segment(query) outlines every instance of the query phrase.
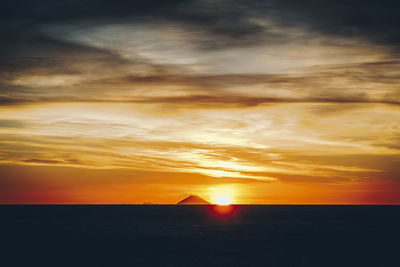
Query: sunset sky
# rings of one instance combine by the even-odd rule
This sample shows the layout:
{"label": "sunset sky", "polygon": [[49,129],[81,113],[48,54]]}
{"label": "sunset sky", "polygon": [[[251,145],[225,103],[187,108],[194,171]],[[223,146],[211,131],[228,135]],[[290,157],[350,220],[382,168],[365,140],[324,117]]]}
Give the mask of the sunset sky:
{"label": "sunset sky", "polygon": [[315,0],[303,1],[289,0],[241,1],[230,0],[168,1],[164,0],[128,1],[52,0],[26,1],[2,1],[0,8],[0,203],[105,203],[138,204],[149,202],[166,204],[175,203],[190,194],[197,194],[210,201],[218,195],[229,195],[236,204],[400,204],[400,1]]}

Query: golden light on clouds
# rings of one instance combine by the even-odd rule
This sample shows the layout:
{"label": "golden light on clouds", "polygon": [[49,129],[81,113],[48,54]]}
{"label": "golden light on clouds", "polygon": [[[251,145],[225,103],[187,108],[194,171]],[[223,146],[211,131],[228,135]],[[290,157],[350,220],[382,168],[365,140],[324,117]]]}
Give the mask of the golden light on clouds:
{"label": "golden light on clouds", "polygon": [[[0,64],[0,169],[4,169],[0,182],[0,203],[62,202],[69,203],[141,203],[145,201],[161,203],[174,203],[187,192],[209,195],[208,188],[228,185],[240,192],[226,203],[399,203],[400,151],[400,64],[397,21],[381,19],[380,14],[392,14],[393,10],[379,5],[380,12],[369,14],[374,27],[362,20],[349,20],[347,16],[358,18],[361,13],[355,9],[341,10],[334,1],[326,4],[334,11],[321,18],[321,7],[315,3],[304,9],[302,5],[277,1],[254,1],[250,3],[227,1],[187,1],[146,7],[145,2],[131,9],[116,5],[115,9],[87,6],[91,13],[75,14],[75,9],[64,22],[64,12],[44,3],[39,7],[40,11],[4,19],[5,39],[0,46],[0,53],[4,59]],[[67,171],[82,179],[77,181],[64,175]]]}
{"label": "golden light on clouds", "polygon": [[[365,166],[345,166],[288,160],[287,157],[294,157],[300,153],[307,156],[320,155],[330,156],[359,154],[370,155],[396,155],[397,151],[391,147],[391,140],[396,141],[399,111],[391,106],[379,105],[365,109],[362,104],[350,104],[346,107],[352,114],[343,113],[343,107],[335,104],[284,104],[243,109],[202,109],[189,112],[168,110],[168,108],[155,105],[151,108],[137,104],[58,104],[57,105],[19,106],[15,108],[3,107],[0,113],[11,121],[19,121],[23,127],[6,127],[1,129],[1,134],[11,136],[1,144],[10,148],[20,146],[20,156],[13,158],[9,156],[2,159],[6,163],[22,163],[33,159],[29,153],[24,155],[23,146],[30,152],[29,145],[40,148],[36,153],[41,160],[59,160],[60,164],[71,165],[74,159],[78,165],[85,167],[119,167],[143,169],[150,163],[161,170],[177,170],[198,172],[217,177],[250,177],[273,181],[277,179],[263,173],[312,174],[320,169],[326,170],[325,175],[336,170],[351,173],[364,171],[373,173],[379,170]],[[387,125],[382,130],[382,124],[373,124],[377,120],[388,119]],[[317,114],[327,112],[322,118]]]}
{"label": "golden light on clouds", "polygon": [[236,200],[236,195],[238,194],[237,190],[234,185],[225,185],[221,186],[211,187],[209,189],[210,200],[211,198],[211,203],[219,205],[227,205],[234,204]]}
{"label": "golden light on clouds", "polygon": [[[62,103],[8,107],[2,107],[0,113],[14,127],[2,127],[0,134],[3,138],[1,144],[2,151],[1,163],[10,165],[52,166],[94,169],[121,169],[159,172],[162,178],[164,172],[172,172],[183,179],[188,173],[197,174],[214,179],[237,181],[236,186],[220,187],[209,186],[207,181],[202,185],[184,187],[176,195],[198,188],[199,195],[206,194],[213,203],[257,203],[262,202],[275,203],[273,199],[263,198],[265,192],[260,192],[257,187],[267,190],[271,183],[309,183],[309,193],[314,184],[348,184],[361,183],[389,175],[392,167],[395,172],[398,154],[395,148],[400,111],[395,107],[388,105],[370,105],[366,109],[364,104],[280,104],[243,108],[181,110],[167,106],[134,104],[93,104],[87,103],[75,104]],[[247,190],[236,199],[237,190],[242,182]],[[163,181],[162,188],[177,188],[167,180]],[[253,187],[246,180],[265,185]],[[202,192],[208,187],[211,192]],[[393,163],[390,168],[390,159]]]}

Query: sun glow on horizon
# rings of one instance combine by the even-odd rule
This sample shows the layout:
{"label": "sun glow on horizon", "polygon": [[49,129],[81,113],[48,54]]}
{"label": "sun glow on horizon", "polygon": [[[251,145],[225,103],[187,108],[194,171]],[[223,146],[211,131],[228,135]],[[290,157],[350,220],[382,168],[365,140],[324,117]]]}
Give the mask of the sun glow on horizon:
{"label": "sun glow on horizon", "polygon": [[222,186],[218,187],[213,187],[209,188],[211,197],[210,198],[212,203],[218,205],[224,206],[233,204],[234,203],[235,195],[235,191],[233,187],[229,186]]}
{"label": "sun glow on horizon", "polygon": [[232,202],[232,198],[229,196],[213,196],[212,200],[214,200],[212,201],[216,203],[214,204],[221,205],[230,205]]}

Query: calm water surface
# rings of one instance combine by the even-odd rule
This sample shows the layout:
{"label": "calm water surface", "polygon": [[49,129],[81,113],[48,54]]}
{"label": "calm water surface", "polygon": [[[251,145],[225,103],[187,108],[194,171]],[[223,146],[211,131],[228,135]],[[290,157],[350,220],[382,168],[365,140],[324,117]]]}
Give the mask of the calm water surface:
{"label": "calm water surface", "polygon": [[54,205],[52,206],[0,206],[0,234],[3,245],[0,266],[174,266],[400,266],[400,206],[232,206],[232,210],[217,210],[215,206],[135,205]]}

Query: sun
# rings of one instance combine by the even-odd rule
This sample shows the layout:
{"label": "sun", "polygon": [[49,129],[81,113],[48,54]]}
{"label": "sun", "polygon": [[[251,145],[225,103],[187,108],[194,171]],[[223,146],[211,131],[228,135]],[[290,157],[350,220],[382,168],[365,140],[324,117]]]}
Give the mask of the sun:
{"label": "sun", "polygon": [[221,195],[219,196],[212,196],[212,200],[215,204],[220,205],[230,205],[232,202],[232,198],[231,196]]}
{"label": "sun", "polygon": [[211,196],[210,198],[212,203],[218,205],[230,205],[233,203],[234,199],[234,194],[233,189],[232,187],[228,187],[224,186],[226,187],[215,187],[209,188],[211,192]]}

